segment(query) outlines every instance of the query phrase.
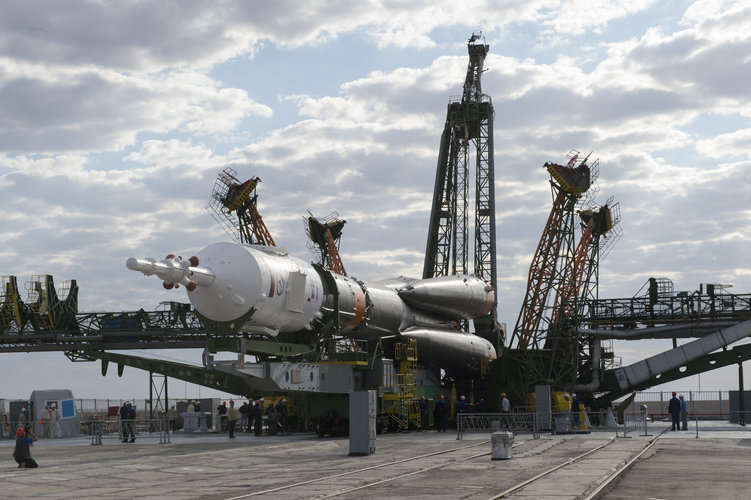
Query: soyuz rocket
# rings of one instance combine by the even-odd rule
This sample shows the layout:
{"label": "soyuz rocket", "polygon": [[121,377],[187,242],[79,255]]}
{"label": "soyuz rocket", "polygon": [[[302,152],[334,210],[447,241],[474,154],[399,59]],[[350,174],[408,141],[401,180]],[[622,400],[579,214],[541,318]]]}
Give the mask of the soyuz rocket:
{"label": "soyuz rocket", "polygon": [[163,260],[130,257],[126,263],[127,268],[147,275],[156,275],[168,290],[182,284],[195,311],[212,322],[231,323],[242,322],[237,331],[275,336],[282,332],[288,333],[313,330],[329,318],[335,317],[336,335],[372,341],[378,338],[416,339],[419,361],[459,375],[478,371],[482,360],[496,359],[495,347],[483,337],[458,330],[459,321],[481,317],[490,311],[494,302],[494,289],[482,278],[470,275],[443,276],[425,279],[397,278],[373,282],[364,282],[332,272],[289,255],[284,248],[224,242],[211,244],[189,259],[169,255]]}

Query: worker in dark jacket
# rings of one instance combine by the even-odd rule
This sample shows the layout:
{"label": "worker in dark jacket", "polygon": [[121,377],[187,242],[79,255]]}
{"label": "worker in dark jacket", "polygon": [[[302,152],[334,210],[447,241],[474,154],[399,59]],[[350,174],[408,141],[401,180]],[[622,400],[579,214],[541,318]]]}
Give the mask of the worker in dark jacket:
{"label": "worker in dark jacket", "polygon": [[253,418],[254,424],[254,432],[255,436],[261,435],[262,427],[262,414],[263,397],[261,400],[255,401],[250,413]]}
{"label": "worker in dark jacket", "polygon": [[38,439],[37,437],[33,432],[30,427],[19,427],[16,432],[16,442],[13,456],[18,465],[19,468],[35,468],[39,466],[31,456],[29,445]]}
{"label": "worker in dark jacket", "polygon": [[[135,443],[135,429],[136,412],[135,408],[130,401],[126,401],[120,409],[120,414],[123,436],[122,443]],[[128,440],[129,436],[131,440]]]}
{"label": "worker in dark jacket", "polygon": [[427,429],[429,420],[428,415],[428,404],[425,396],[421,396],[418,402],[420,417],[420,427],[418,431],[422,430]]}
{"label": "worker in dark jacket", "polygon": [[680,421],[681,405],[680,401],[676,396],[676,392],[673,392],[671,400],[669,401],[668,410],[671,416],[672,426],[672,431],[680,430]]}
{"label": "worker in dark jacket", "polygon": [[443,394],[436,403],[434,409],[434,417],[435,427],[437,432],[445,432],[446,428],[447,413],[447,409]]}

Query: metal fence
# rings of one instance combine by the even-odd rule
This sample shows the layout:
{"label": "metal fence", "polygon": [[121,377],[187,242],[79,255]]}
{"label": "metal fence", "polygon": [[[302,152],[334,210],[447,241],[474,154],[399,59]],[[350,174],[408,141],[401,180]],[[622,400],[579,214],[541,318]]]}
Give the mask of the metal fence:
{"label": "metal fence", "polygon": [[[676,391],[679,395],[683,395],[688,404],[689,418],[710,419],[730,419],[735,416],[735,411],[730,412],[730,391],[692,391],[680,392]],[[638,392],[635,398],[624,410],[625,412],[640,413],[642,405],[646,405],[648,414],[654,420],[669,419],[668,404],[672,396],[672,392],[660,392]],[[625,399],[625,397],[613,402],[614,406]]]}
{"label": "metal fence", "polygon": [[[57,427],[50,425],[50,437],[82,435],[91,436],[92,421],[97,421],[103,437],[108,438],[119,434],[120,421],[119,416],[119,411],[125,401],[131,401],[136,408],[136,431],[144,435],[152,435],[159,431],[158,423],[163,417],[166,409],[181,402],[186,402],[184,398],[171,398],[167,401],[161,399],[161,402],[132,398],[128,399],[75,399],[76,418],[68,420],[58,420]],[[10,439],[15,438],[16,416],[10,414],[11,402],[29,402],[22,400],[14,400],[0,399],[0,425],[3,429],[0,434],[3,438]],[[28,422],[40,438],[43,438],[42,426],[36,421]],[[206,408],[206,414],[213,414],[214,408]],[[179,414],[178,422],[182,421]]]}
{"label": "metal fence", "polygon": [[[515,411],[509,414],[491,413],[460,413],[456,414],[457,430],[457,440],[462,440],[466,433],[491,433],[497,431],[509,431],[515,433],[531,433],[536,440],[543,433],[557,434],[614,433],[616,437],[650,436],[672,427],[671,417],[658,414],[656,418],[646,409],[634,412],[623,412],[616,421],[611,412],[531,412]],[[736,421],[729,420],[727,413],[717,413],[701,412],[689,413],[679,419],[679,430],[696,432],[697,438],[701,432],[748,432],[751,438],[751,411],[733,411]]]}
{"label": "metal fence", "polygon": [[534,438],[539,438],[541,433],[549,432],[553,434],[569,434],[604,431],[617,433],[618,429],[613,418],[609,418],[605,412],[580,412],[576,413],[568,411],[560,412],[537,412],[515,411],[510,413],[460,413],[456,414],[457,430],[457,439],[462,440],[465,433],[480,432],[509,431],[515,433],[531,433]]}
{"label": "metal fence", "polygon": [[102,444],[102,439],[116,439],[123,440],[129,433],[125,426],[132,425],[133,434],[136,438],[141,437],[151,437],[158,436],[160,444],[171,442],[170,433],[166,420],[164,418],[137,420],[129,422],[106,420],[95,418],[80,421],[80,433],[85,436],[91,436],[91,445],[98,444]]}

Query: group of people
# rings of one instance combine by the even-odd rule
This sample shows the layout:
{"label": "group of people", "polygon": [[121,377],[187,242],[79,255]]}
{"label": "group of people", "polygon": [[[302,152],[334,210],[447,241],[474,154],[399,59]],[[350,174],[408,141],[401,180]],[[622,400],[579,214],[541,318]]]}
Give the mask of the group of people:
{"label": "group of people", "polygon": [[[60,416],[56,407],[56,403],[52,402],[45,405],[40,414],[40,418],[39,423],[42,427],[42,438],[62,438],[60,426]],[[18,428],[23,428],[30,427],[32,420],[26,406],[21,408],[17,417],[17,424]]]}
{"label": "group of people", "polygon": [[[434,424],[436,432],[445,432],[447,427],[447,423],[449,411],[449,407],[444,395],[440,395],[434,406],[433,411]],[[420,416],[420,430],[426,429],[428,425],[428,402],[423,395],[418,401]],[[465,396],[461,395],[456,403],[455,410],[456,413],[465,413],[469,412],[469,405]],[[505,393],[501,393],[501,413],[510,415],[510,403]],[[478,413],[483,413],[487,411],[485,400],[481,398],[476,405]],[[504,418],[505,427],[509,426],[509,420]]]}
{"label": "group of people", "polygon": [[[261,435],[263,423],[263,416],[267,415],[267,427],[270,434],[274,435],[279,432],[284,433],[286,429],[288,412],[287,403],[286,399],[280,398],[276,402],[270,401],[266,404],[264,398],[247,401],[243,403],[237,411],[240,419],[240,430],[248,433],[252,432],[257,436]],[[229,437],[235,437],[230,432]],[[233,418],[228,416],[230,420]],[[233,420],[237,420],[236,416]]]}
{"label": "group of people", "polygon": [[[261,435],[263,430],[263,416],[266,415],[268,433],[273,434],[284,433],[287,427],[288,408],[286,399],[282,398],[266,403],[264,398],[247,400],[238,407],[234,400],[229,400],[229,406],[225,400],[217,406],[217,414],[219,418],[219,431],[228,433],[229,438],[235,438],[235,430],[248,432],[252,432],[257,436]],[[177,426],[177,411],[174,405],[165,413],[169,428],[174,433]],[[187,412],[200,411],[195,408],[199,403],[195,401],[191,401],[187,408]]]}

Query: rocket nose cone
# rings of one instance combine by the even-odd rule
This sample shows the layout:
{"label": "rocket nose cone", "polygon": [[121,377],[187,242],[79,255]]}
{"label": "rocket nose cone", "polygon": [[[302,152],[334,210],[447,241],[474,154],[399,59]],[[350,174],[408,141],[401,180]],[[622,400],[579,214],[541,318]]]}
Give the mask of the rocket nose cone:
{"label": "rocket nose cone", "polygon": [[137,270],[138,265],[137,264],[137,260],[135,257],[131,257],[127,259],[126,263],[126,267],[131,270]]}
{"label": "rocket nose cone", "polygon": [[259,265],[252,252],[243,246],[228,242],[212,244],[202,250],[197,257],[201,263],[212,269],[216,276],[215,282],[210,287],[196,287],[193,291],[189,291],[188,296],[195,309],[208,318],[215,321],[232,321],[246,314],[250,309],[256,305],[262,294],[262,274]]}

